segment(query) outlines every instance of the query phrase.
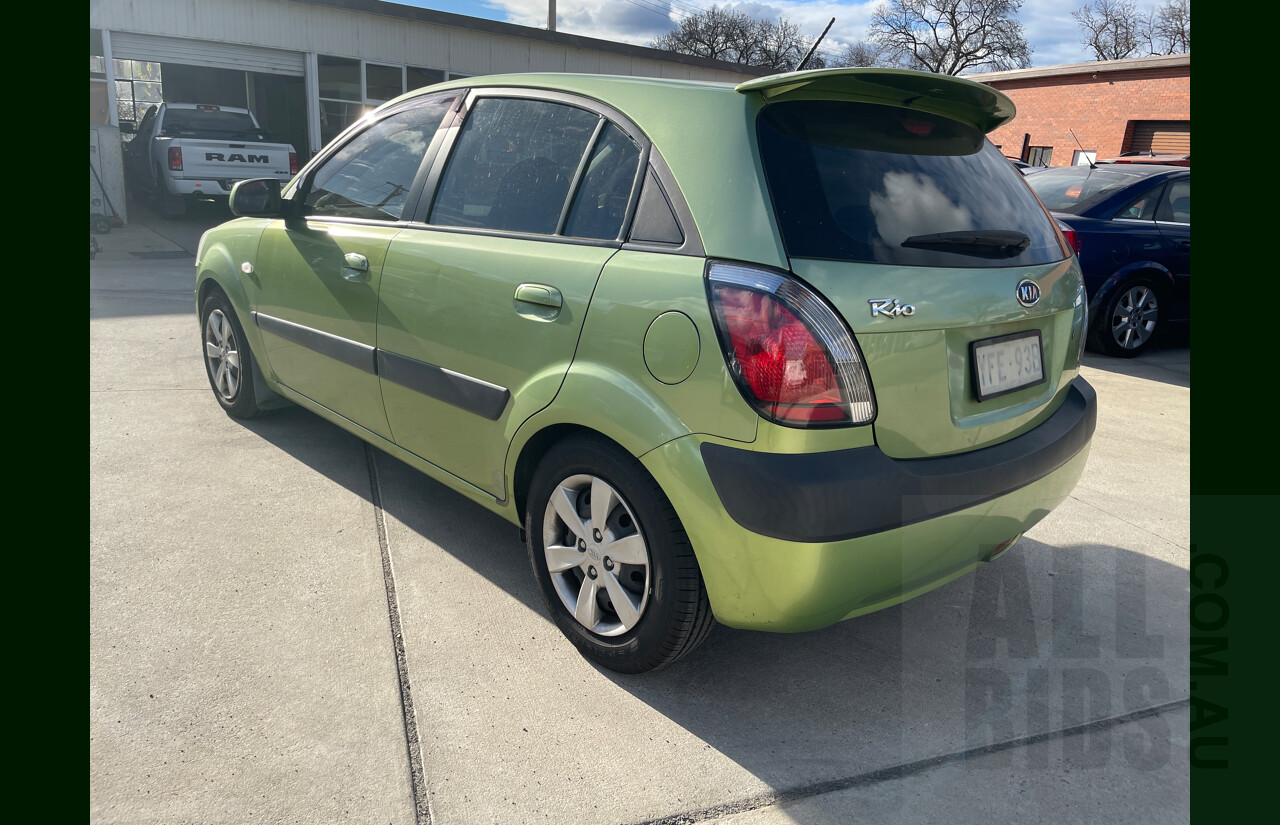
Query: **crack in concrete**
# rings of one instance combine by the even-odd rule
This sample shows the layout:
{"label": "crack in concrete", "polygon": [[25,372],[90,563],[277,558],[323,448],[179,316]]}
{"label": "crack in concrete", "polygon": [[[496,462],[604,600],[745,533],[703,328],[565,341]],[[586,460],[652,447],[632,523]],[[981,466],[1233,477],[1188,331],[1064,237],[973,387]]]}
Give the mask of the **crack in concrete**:
{"label": "crack in concrete", "polygon": [[408,754],[415,820],[418,825],[429,825],[432,819],[426,786],[425,771],[421,753],[421,744],[411,692],[403,630],[397,598],[384,513],[381,503],[380,484],[376,464],[375,448],[366,443],[364,448],[371,486],[371,502],[374,508],[376,529],[398,676],[400,694]]}
{"label": "crack in concrete", "polygon": [[808,784],[698,811],[683,813],[642,822],[635,825],[688,825],[853,788],[899,779],[926,771],[941,765],[1108,728],[1189,706],[1189,697],[1111,717],[1103,718],[1068,727],[896,765],[848,777]]}

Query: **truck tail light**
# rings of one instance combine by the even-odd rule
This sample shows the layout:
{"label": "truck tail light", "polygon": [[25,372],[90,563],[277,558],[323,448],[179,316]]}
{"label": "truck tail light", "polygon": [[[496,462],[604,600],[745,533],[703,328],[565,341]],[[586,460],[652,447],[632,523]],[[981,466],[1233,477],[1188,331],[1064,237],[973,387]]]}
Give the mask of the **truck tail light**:
{"label": "truck tail light", "polygon": [[864,361],[854,338],[831,305],[799,281],[775,271],[726,262],[710,262],[706,273],[710,303],[727,365],[745,399],[765,418],[792,427],[824,427],[868,424],[875,418],[875,405]]}
{"label": "truck tail light", "polygon": [[167,154],[169,171],[183,171],[183,166],[182,151],[181,147],[170,147]]}
{"label": "truck tail light", "polygon": [[298,160],[296,152],[289,152],[289,165],[290,175],[296,175],[298,171]]}

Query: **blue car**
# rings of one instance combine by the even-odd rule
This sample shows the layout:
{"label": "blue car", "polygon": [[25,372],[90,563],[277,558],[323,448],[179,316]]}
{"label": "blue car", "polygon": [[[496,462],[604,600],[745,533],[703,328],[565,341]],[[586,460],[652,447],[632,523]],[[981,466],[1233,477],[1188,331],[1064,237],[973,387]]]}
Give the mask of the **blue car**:
{"label": "blue car", "polygon": [[1069,228],[1068,238],[1077,253],[1090,301],[1090,348],[1118,357],[1133,357],[1146,349],[1170,324],[1189,322],[1190,292],[1190,168],[1149,164],[1104,164],[1049,168],[1025,179],[1059,222]]}

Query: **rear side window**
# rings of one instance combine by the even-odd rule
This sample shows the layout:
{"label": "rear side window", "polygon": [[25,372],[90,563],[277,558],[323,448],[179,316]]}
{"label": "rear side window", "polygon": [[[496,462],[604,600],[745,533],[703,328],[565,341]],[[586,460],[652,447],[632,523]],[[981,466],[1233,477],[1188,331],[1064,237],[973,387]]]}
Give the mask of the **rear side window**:
{"label": "rear side window", "polygon": [[555,233],[576,172],[600,119],[598,115],[573,107],[551,102],[506,98],[481,98],[472,108],[444,173],[429,219],[430,224],[546,234]]}
{"label": "rear side window", "polygon": [[621,231],[636,174],[640,156],[640,147],[614,124],[606,124],[588,163],[563,232],[566,236],[611,240],[617,238]]}
{"label": "rear side window", "polygon": [[1171,182],[1162,199],[1156,216],[1157,220],[1169,222],[1190,223],[1190,182],[1188,178]]}
{"label": "rear side window", "polygon": [[1066,257],[1052,222],[1015,169],[978,130],[955,121],[904,108],[842,101],[791,101],[767,105],[758,118],[758,136],[762,162],[788,255],[795,257],[920,266],[1006,267],[1055,262]]}

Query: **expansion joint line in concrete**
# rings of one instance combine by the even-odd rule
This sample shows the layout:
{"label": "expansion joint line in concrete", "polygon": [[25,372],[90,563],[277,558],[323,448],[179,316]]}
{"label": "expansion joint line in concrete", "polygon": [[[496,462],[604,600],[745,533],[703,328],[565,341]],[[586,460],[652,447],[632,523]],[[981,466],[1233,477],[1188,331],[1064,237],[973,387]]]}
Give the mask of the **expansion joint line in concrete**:
{"label": "expansion joint line in concrete", "polygon": [[727,816],[832,793],[904,778],[952,762],[956,762],[1045,742],[1107,729],[1189,706],[1189,698],[1182,698],[1158,705],[1059,729],[909,762],[843,778],[802,785],[698,811],[683,813],[643,822],[637,825],[690,825]]}
{"label": "expansion joint line in concrete", "polygon": [[364,448],[370,478],[371,500],[374,510],[378,545],[380,554],[392,638],[398,675],[399,687],[408,755],[416,825],[429,825],[431,817],[421,746],[412,697],[403,632],[388,541],[384,512],[381,504],[380,485],[376,463],[376,449],[365,443]]}

